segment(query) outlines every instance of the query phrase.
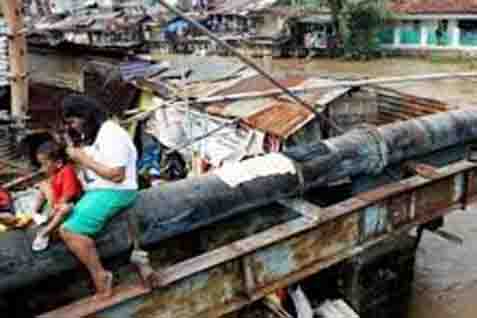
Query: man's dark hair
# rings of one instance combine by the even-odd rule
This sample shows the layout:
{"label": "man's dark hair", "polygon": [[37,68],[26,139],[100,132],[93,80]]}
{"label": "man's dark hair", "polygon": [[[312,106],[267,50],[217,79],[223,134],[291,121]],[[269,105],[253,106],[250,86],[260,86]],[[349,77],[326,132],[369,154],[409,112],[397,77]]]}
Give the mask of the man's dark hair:
{"label": "man's dark hair", "polygon": [[49,159],[53,161],[61,161],[65,164],[68,160],[65,147],[60,145],[55,142],[51,141],[48,141],[41,144],[36,151],[37,155],[39,154],[43,155]]}
{"label": "man's dark hair", "polygon": [[[84,120],[83,131],[80,133],[84,136],[81,141],[83,143],[89,145],[93,143],[97,135],[102,124],[106,121],[107,117],[105,113],[100,106],[99,102],[95,99],[84,95],[74,94],[66,96],[63,100],[62,105],[63,119],[72,118],[79,118]],[[71,136],[73,140],[77,136]]]}

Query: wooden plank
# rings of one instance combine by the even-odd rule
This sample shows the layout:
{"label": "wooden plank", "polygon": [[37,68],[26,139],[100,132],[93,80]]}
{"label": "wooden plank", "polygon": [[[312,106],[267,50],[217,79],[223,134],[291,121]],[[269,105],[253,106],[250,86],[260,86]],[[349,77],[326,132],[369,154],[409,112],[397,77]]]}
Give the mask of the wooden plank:
{"label": "wooden plank", "polygon": [[26,115],[28,104],[28,89],[27,66],[27,51],[26,36],[24,31],[25,27],[23,12],[23,1],[17,0],[2,0],[1,4],[5,19],[9,28],[10,38],[9,45],[10,67],[12,75],[11,86],[11,97],[12,95],[11,107],[12,117],[19,119],[23,119]]}
{"label": "wooden plank", "polygon": [[57,310],[38,316],[38,318],[60,318],[83,317],[91,315],[106,308],[110,307],[126,299],[132,299],[139,296],[144,295],[150,292],[150,289],[145,287],[140,283],[139,282],[126,285],[122,285],[114,288],[113,296],[109,299],[97,300],[92,297],[88,297],[69,305],[62,307]]}

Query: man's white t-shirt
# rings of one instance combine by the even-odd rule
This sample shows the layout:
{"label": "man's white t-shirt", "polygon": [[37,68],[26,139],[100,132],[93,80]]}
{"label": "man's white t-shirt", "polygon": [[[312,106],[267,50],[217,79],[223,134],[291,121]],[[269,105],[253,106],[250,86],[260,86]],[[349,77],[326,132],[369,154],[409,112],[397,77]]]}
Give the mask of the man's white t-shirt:
{"label": "man's white t-shirt", "polygon": [[121,167],[125,167],[125,180],[121,183],[115,183],[97,175],[95,172],[89,169],[83,169],[83,178],[85,190],[103,189],[120,190],[138,190],[136,165],[137,157],[137,151],[132,140],[127,131],[114,122],[109,120],[103,123],[93,144],[84,148],[86,153],[96,161],[112,168]]}

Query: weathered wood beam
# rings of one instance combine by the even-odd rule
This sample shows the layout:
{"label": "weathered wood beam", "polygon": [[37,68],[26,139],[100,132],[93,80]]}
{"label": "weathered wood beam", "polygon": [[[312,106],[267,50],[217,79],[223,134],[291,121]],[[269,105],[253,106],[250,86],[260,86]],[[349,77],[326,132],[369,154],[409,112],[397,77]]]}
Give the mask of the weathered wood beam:
{"label": "weathered wood beam", "polygon": [[0,4],[9,30],[9,51],[11,76],[10,74],[11,92],[12,99],[11,102],[11,113],[14,118],[21,120],[25,118],[28,107],[28,85],[27,62],[27,45],[24,18],[23,1],[19,0],[2,0]]}

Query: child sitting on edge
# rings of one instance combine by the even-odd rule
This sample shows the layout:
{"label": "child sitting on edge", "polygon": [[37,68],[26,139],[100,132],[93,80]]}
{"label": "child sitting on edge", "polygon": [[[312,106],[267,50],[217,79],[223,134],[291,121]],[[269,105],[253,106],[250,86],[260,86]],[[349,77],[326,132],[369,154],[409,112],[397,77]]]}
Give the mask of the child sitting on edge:
{"label": "child sitting on edge", "polygon": [[41,165],[41,169],[46,172],[48,176],[48,180],[42,183],[40,186],[41,195],[36,204],[33,213],[38,214],[46,202],[52,211],[48,217],[49,221],[46,227],[40,229],[33,243],[32,249],[35,251],[40,251],[47,248],[50,234],[56,230],[71,210],[74,202],[80,198],[82,191],[82,187],[75,170],[74,166],[68,162],[65,149],[56,143],[48,141],[44,143],[38,148],[36,156]]}

